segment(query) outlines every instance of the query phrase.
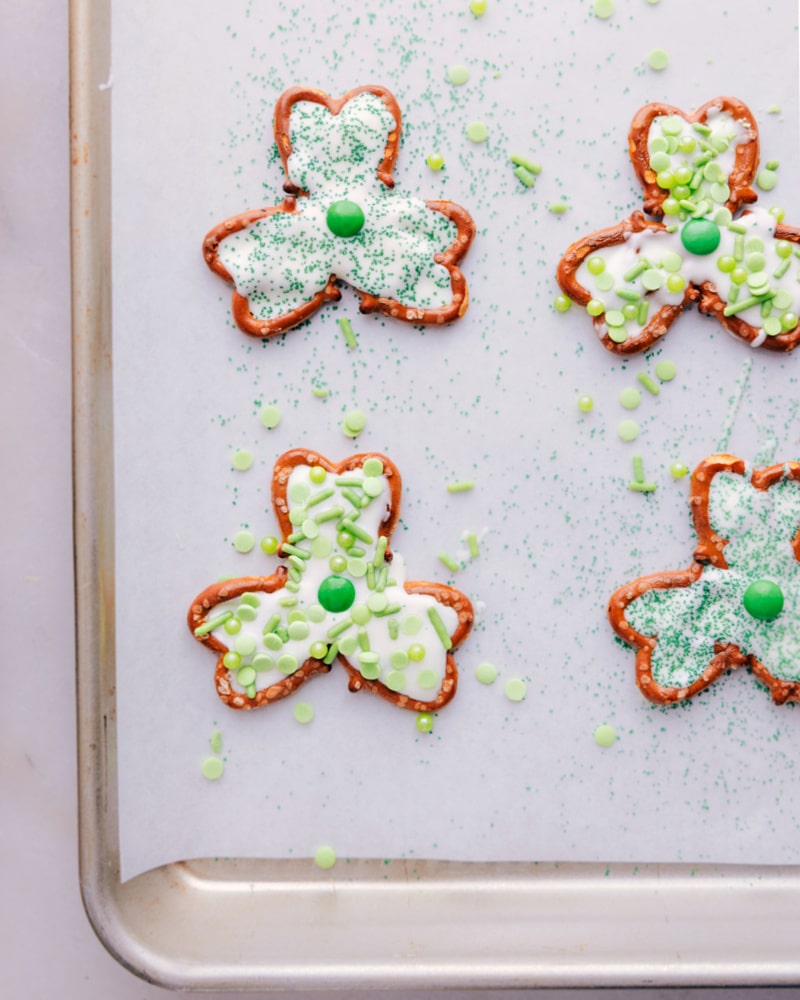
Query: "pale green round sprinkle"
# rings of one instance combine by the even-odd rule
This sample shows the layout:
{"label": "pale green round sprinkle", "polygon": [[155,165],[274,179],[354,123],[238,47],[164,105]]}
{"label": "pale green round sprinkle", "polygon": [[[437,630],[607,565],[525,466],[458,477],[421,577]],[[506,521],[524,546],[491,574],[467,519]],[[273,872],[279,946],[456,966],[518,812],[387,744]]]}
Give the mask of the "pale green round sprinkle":
{"label": "pale green round sprinkle", "polygon": [[608,327],[608,336],[611,341],[615,343],[625,343],[628,338],[627,330],[623,327]]}
{"label": "pale green round sprinkle", "polygon": [[594,0],[593,11],[595,16],[599,19],[608,19],[614,14],[614,5],[613,0]]}
{"label": "pale green round sprinkle", "polygon": [[664,255],[661,263],[665,270],[672,272],[676,272],[680,270],[683,262],[681,255],[673,251],[667,251]]}
{"label": "pale green round sprinkle", "polygon": [[248,553],[255,547],[255,538],[251,531],[242,529],[234,536],[233,543],[236,550],[241,553]]}
{"label": "pale green round sprinkle", "polygon": [[392,667],[397,670],[403,670],[408,666],[409,658],[406,652],[402,650],[394,650],[390,655],[389,659]]}
{"label": "pale green round sprinkle", "polygon": [[332,847],[325,845],[318,848],[315,853],[314,858],[314,862],[319,869],[327,870],[331,869],[335,864],[337,859],[335,851]]}
{"label": "pale green round sprinkle", "polygon": [[438,683],[438,678],[435,672],[429,669],[425,669],[420,672],[417,678],[417,682],[420,688],[424,690],[431,690],[437,687]]}
{"label": "pale green round sprinkle", "polygon": [[299,723],[304,725],[309,723],[313,720],[314,714],[313,708],[307,703],[301,702],[296,704],[293,710],[294,719]]}
{"label": "pale green round sprinkle", "polygon": [[745,263],[748,269],[752,272],[762,272],[766,264],[766,259],[763,253],[759,252],[750,252],[745,259]]}
{"label": "pale green round sprinkle", "polygon": [[362,488],[366,496],[373,498],[379,497],[383,490],[383,479],[380,477],[376,477],[366,476],[363,481]]}
{"label": "pale green round sprinkle", "polygon": [[290,654],[284,654],[278,658],[277,663],[278,670],[285,675],[290,675],[298,669],[299,664],[297,658]]}
{"label": "pale green round sprinkle", "polygon": [[252,453],[245,449],[240,449],[235,451],[232,457],[232,467],[238,471],[246,471],[252,467],[254,459]]}
{"label": "pale green round sprinkle", "polygon": [[615,279],[611,273],[608,272],[604,272],[596,276],[595,284],[600,291],[608,291],[614,287]]}
{"label": "pale green round sprinkle", "polygon": [[652,291],[660,289],[663,283],[663,275],[658,269],[652,268],[643,272],[641,279],[642,284],[647,290]]}
{"label": "pale green round sprinkle", "polygon": [[235,651],[242,656],[249,656],[255,653],[257,643],[254,636],[247,634],[241,634],[235,639],[234,646]]}
{"label": "pale green round sprinkle", "polygon": [[416,718],[415,724],[418,731],[422,733],[429,733],[432,731],[434,723],[434,717],[429,713],[419,713]]}
{"label": "pale green round sprinkle", "polygon": [[466,131],[467,138],[474,143],[483,143],[488,137],[488,128],[483,122],[475,121],[468,124]]}
{"label": "pale green round sprinkle", "polygon": [[367,606],[370,611],[375,612],[383,611],[388,605],[389,601],[385,593],[376,591],[370,594],[367,600]]}
{"label": "pale green round sprinkle", "polygon": [[293,608],[287,615],[287,624],[291,624],[295,622],[307,622],[307,615],[304,610],[297,608]]}
{"label": "pale green round sprinkle", "polygon": [[357,433],[364,429],[366,422],[366,417],[364,413],[357,408],[348,412],[344,419],[344,425],[352,432]]}
{"label": "pale green round sprinkle", "polygon": [[422,620],[415,615],[406,615],[402,620],[400,627],[404,635],[413,635],[418,634],[422,627]]}
{"label": "pale green round sprinkle", "polygon": [[668,66],[669,60],[668,53],[663,49],[659,48],[655,48],[648,53],[647,61],[650,68],[656,71],[662,71]]}
{"label": "pale green round sprinkle", "polygon": [[317,604],[311,604],[306,610],[306,615],[308,620],[315,623],[321,623],[326,617],[327,613],[321,605]]}
{"label": "pale green round sprinkle", "polygon": [[310,488],[306,482],[299,481],[290,485],[288,492],[289,499],[295,504],[304,504],[310,495]]}
{"label": "pale green round sprinkle", "polygon": [[648,149],[650,153],[664,152],[668,151],[669,145],[667,140],[662,136],[655,136],[649,140]]}
{"label": "pale green round sprinkle", "polygon": [[572,301],[567,295],[559,294],[554,301],[554,307],[557,312],[562,313],[568,312],[571,307]]}
{"label": "pale green round sprinkle", "polygon": [[301,529],[306,538],[310,541],[314,540],[319,536],[320,530],[319,526],[316,521],[311,518],[308,518],[302,522]]}
{"label": "pale green round sprinkle", "polygon": [[445,161],[441,153],[437,152],[431,152],[426,159],[426,163],[429,168],[434,171],[437,172],[443,168]]}
{"label": "pale green round sprinkle", "polygon": [[283,641],[280,636],[275,633],[268,633],[263,638],[263,643],[266,648],[274,652],[280,650],[283,645]]}
{"label": "pale green round sprinkle", "polygon": [[622,406],[626,409],[635,409],[641,404],[641,393],[634,387],[627,387],[620,392],[619,399]]}
{"label": "pale green round sprinkle", "polygon": [[326,537],[321,535],[312,540],[310,546],[310,551],[315,558],[322,559],[327,558],[330,554],[332,550],[332,542]]}
{"label": "pale green round sprinkle", "polygon": [[229,670],[236,670],[242,665],[242,658],[240,654],[234,651],[227,651],[223,657],[223,665]]}
{"label": "pale green round sprinkle", "polygon": [[748,275],[747,282],[748,286],[758,294],[760,289],[769,288],[769,275],[763,271],[758,271]]}
{"label": "pale green round sprinkle", "polygon": [[385,684],[391,691],[398,692],[402,691],[406,685],[406,677],[401,671],[390,671],[385,678]]}
{"label": "pale green round sprinkle", "polygon": [[724,183],[713,183],[710,188],[710,195],[713,201],[719,204],[724,204],[730,197],[730,189],[728,185]]}
{"label": "pale green round sprinkle", "polygon": [[681,118],[677,116],[668,116],[660,120],[662,131],[666,136],[679,136],[683,129],[683,122]]}
{"label": "pale green round sprinkle", "polygon": [[367,459],[366,460],[363,465],[363,472],[366,477],[375,477],[383,475],[384,469],[383,462],[374,456]]}
{"label": "pale green round sprinkle", "polygon": [[636,421],[631,419],[627,419],[620,422],[617,430],[619,438],[623,441],[627,442],[631,442],[637,439],[639,434],[639,427]]}
{"label": "pale green round sprinkle", "polygon": [[674,379],[677,373],[677,367],[673,361],[665,359],[658,361],[655,367],[655,371],[658,378],[663,382],[668,382]]}
{"label": "pale green round sprinkle", "polygon": [[612,746],[617,739],[616,732],[612,726],[606,724],[602,724],[595,729],[594,734],[594,739],[597,745],[605,748]]}
{"label": "pale green round sprinkle", "polygon": [[497,674],[497,670],[494,665],[488,662],[482,662],[475,668],[475,676],[478,681],[485,685],[491,684],[496,680]]}
{"label": "pale green round sprinkle", "polygon": [[307,512],[306,507],[301,506],[291,508],[289,515],[289,521],[295,526],[299,528],[307,516]]}
{"label": "pale green round sprinkle", "polygon": [[259,417],[260,421],[265,428],[270,429],[277,427],[281,419],[281,413],[277,406],[273,405],[269,405],[262,408]]}
{"label": "pale green round sprinkle", "polygon": [[609,327],[624,327],[625,323],[625,319],[624,316],[620,310],[608,310],[606,313],[606,322]]}
{"label": "pale green round sprinkle", "polygon": [[291,623],[288,627],[289,636],[291,640],[300,641],[305,639],[308,637],[310,630],[308,624],[305,622],[296,621]]}
{"label": "pale green round sprinkle", "polygon": [[237,617],[242,621],[248,621],[246,622],[254,621],[257,617],[257,610],[250,605],[242,604],[237,609]]}
{"label": "pale green round sprinkle", "polygon": [[732,215],[729,209],[722,207],[716,210],[713,216],[713,220],[722,227],[728,226],[732,220]]}
{"label": "pale green round sprinkle", "polygon": [[260,548],[264,553],[269,555],[274,554],[277,550],[279,543],[278,539],[273,536],[264,536],[260,542]]}
{"label": "pale green round sprinkle", "polygon": [[786,213],[784,208],[777,206],[770,206],[769,213],[773,215],[777,222],[782,222],[784,218]]}
{"label": "pale green round sprinkle", "polygon": [[587,413],[591,411],[594,405],[593,398],[589,395],[582,395],[578,397],[577,404],[578,409],[583,413]]}
{"label": "pale green round sprinkle", "polygon": [[352,634],[343,636],[339,641],[339,651],[345,656],[349,656],[353,654],[358,647],[358,637]]}
{"label": "pale green round sprinkle", "polygon": [[599,300],[594,298],[589,300],[586,306],[586,310],[589,315],[595,317],[602,315],[605,310],[604,304]]}
{"label": "pale green round sprinkle", "polygon": [[685,477],[688,472],[688,467],[683,463],[676,461],[670,464],[669,470],[672,477],[677,480]]}
{"label": "pale green round sprinkle", "polygon": [[203,762],[201,768],[203,776],[209,780],[217,780],[223,775],[224,765],[222,758],[208,756]]}
{"label": "pale green round sprinkle", "polygon": [[246,688],[255,682],[256,676],[256,670],[251,665],[247,665],[240,668],[237,673],[237,681],[242,687]]}
{"label": "pale green round sprinkle", "polygon": [[756,182],[759,188],[764,191],[769,191],[774,189],[778,181],[778,176],[776,172],[772,170],[764,169],[759,171],[756,178]]}
{"label": "pale green round sprinkle", "polygon": [[250,606],[256,608],[260,606],[261,600],[257,594],[250,592],[244,592],[239,599],[241,604]]}
{"label": "pale green round sprinkle", "polygon": [[470,74],[468,67],[461,65],[454,65],[449,67],[447,74],[448,80],[451,84],[459,86],[465,84],[469,79]]}
{"label": "pale green round sprinkle", "polygon": [[264,653],[258,653],[253,657],[252,666],[257,672],[265,672],[271,670],[274,664],[271,657]]}
{"label": "pale green round sprinkle", "polygon": [[521,679],[517,678],[513,678],[506,682],[504,690],[505,695],[511,702],[519,702],[523,700],[526,694],[526,683]]}
{"label": "pale green round sprinkle", "polygon": [[365,603],[360,605],[354,605],[350,610],[350,616],[353,622],[357,625],[364,625],[368,623],[372,616],[370,609]]}
{"label": "pale green round sprinkle", "polygon": [[238,618],[234,617],[229,619],[224,623],[223,627],[226,633],[230,635],[235,635],[240,632],[242,626],[241,622]]}
{"label": "pale green round sprinkle", "polygon": [[353,557],[348,559],[347,564],[347,570],[350,575],[358,579],[362,578],[366,575],[367,569],[367,561],[360,557]]}
{"label": "pale green round sprinkle", "polygon": [[782,333],[783,329],[781,321],[777,316],[771,316],[763,319],[763,328],[767,336],[773,337]]}
{"label": "pale green round sprinkle", "polygon": [[407,652],[410,660],[414,662],[421,662],[425,656],[425,648],[420,644],[411,644],[408,648]]}
{"label": "pale green round sprinkle", "polygon": [[762,252],[765,250],[765,243],[759,236],[750,236],[745,243],[745,249],[747,253]]}
{"label": "pale green round sprinkle", "polygon": [[651,168],[657,172],[663,171],[668,168],[671,162],[671,159],[668,153],[664,151],[659,151],[651,154],[650,161]]}
{"label": "pale green round sprinkle", "polygon": [[605,262],[601,256],[591,256],[587,262],[587,268],[592,275],[598,275],[604,272],[606,267]]}
{"label": "pale green round sprinkle", "polygon": [[362,660],[360,656],[359,671],[364,678],[368,680],[377,680],[380,676],[380,667],[377,661],[370,660]]}

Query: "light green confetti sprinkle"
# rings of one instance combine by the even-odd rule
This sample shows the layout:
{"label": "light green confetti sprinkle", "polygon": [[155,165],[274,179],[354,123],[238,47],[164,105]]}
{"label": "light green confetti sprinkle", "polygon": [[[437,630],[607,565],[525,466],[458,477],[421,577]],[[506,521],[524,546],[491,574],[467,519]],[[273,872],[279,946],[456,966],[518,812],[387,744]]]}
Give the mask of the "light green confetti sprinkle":
{"label": "light green confetti sprinkle", "polygon": [[295,705],[293,712],[294,718],[298,723],[305,725],[311,722],[314,716],[314,711],[311,705],[305,702],[301,702]]}
{"label": "light green confetti sprinkle", "polygon": [[631,442],[637,439],[639,434],[639,427],[637,422],[631,419],[627,419],[620,422],[617,429],[618,435],[621,440],[627,442]]}
{"label": "light green confetti sprinkle", "polygon": [[634,387],[626,387],[619,393],[619,401],[624,408],[630,410],[637,408],[641,402],[641,393]]}
{"label": "light green confetti sprinkle", "polygon": [[548,205],[548,211],[552,214],[559,215],[564,214],[570,209],[566,202],[562,201],[560,202],[553,202]]}
{"label": "light green confetti sprinkle", "polygon": [[444,166],[445,161],[443,155],[438,152],[431,152],[426,159],[427,166],[432,170],[436,172],[440,171]]}
{"label": "light green confetti sprinkle", "polygon": [[474,532],[467,532],[466,539],[469,552],[471,558],[477,558],[479,555],[479,544],[477,536]]}
{"label": "light green confetti sprinkle", "polygon": [[441,551],[436,555],[439,560],[450,572],[455,573],[460,570],[459,564],[453,556],[444,551]]}
{"label": "light green confetti sprinkle", "polygon": [[448,483],[446,488],[449,493],[459,493],[471,491],[475,485],[473,480],[461,480],[459,481],[455,481]]}
{"label": "light green confetti sprinkle", "polygon": [[320,869],[329,870],[336,864],[337,858],[335,850],[330,845],[324,845],[317,848],[314,857],[314,862]]}
{"label": "light green confetti sprinkle", "polygon": [[658,378],[663,382],[667,382],[671,381],[676,377],[677,369],[675,363],[670,360],[664,359],[656,363],[655,371]]}
{"label": "light green confetti sprinkle", "polygon": [[249,552],[255,547],[255,539],[253,534],[249,530],[243,529],[234,535],[233,544],[237,551],[244,554]]}
{"label": "light green confetti sprinkle", "polygon": [[269,405],[262,408],[259,417],[260,421],[265,428],[270,429],[277,427],[281,419],[281,413],[278,407],[274,405]]}
{"label": "light green confetti sprinkle", "polygon": [[521,702],[525,697],[527,688],[526,683],[521,679],[517,678],[513,678],[506,682],[504,692],[507,699],[513,702]]}
{"label": "light green confetti sprinkle", "polygon": [[449,82],[454,85],[459,86],[466,84],[470,76],[469,69],[463,65],[458,64],[448,67],[447,76]]}
{"label": "light green confetti sprinkle", "polygon": [[614,14],[614,5],[613,0],[594,0],[593,9],[594,16],[600,19],[608,19]]}
{"label": "light green confetti sprinkle", "polygon": [[658,48],[654,48],[648,55],[647,60],[649,67],[655,71],[662,71],[667,68],[669,61],[668,53],[664,49]]}
{"label": "light green confetti sprinkle", "polygon": [[322,399],[326,399],[329,395],[329,390],[325,387],[313,385],[312,388],[312,395],[316,398]]}
{"label": "light green confetti sprinkle", "polygon": [[483,143],[488,137],[488,128],[483,122],[477,121],[473,121],[466,126],[466,135],[469,140],[476,144]]}
{"label": "light green confetti sprinkle", "polygon": [[201,768],[203,776],[208,780],[213,781],[218,779],[222,776],[224,768],[224,762],[218,757],[213,757],[209,756],[203,762]]}
{"label": "light green confetti sprinkle", "polygon": [[232,465],[235,470],[240,471],[247,471],[253,464],[254,459],[252,453],[246,449],[239,449],[232,455]]}
{"label": "light green confetti sprinkle", "polygon": [[607,724],[602,724],[595,729],[594,734],[594,740],[598,746],[606,748],[611,746],[615,743],[617,736],[615,729],[611,726]]}
{"label": "light green confetti sprinkle", "polygon": [[475,669],[475,677],[481,684],[488,685],[492,684],[497,679],[497,670],[495,666],[488,662],[481,662]]}

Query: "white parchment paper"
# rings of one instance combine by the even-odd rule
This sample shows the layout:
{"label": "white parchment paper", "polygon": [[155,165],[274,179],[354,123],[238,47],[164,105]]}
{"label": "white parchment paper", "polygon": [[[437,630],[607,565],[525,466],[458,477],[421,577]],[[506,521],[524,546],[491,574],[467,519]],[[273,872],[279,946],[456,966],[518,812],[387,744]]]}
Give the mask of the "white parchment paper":
{"label": "white parchment paper", "polygon": [[[163,862],[202,856],[310,857],[324,843],[343,857],[788,863],[799,861],[798,711],[777,707],[744,671],[722,679],[690,704],[664,710],[645,702],[634,685],[633,652],[614,640],[604,613],[614,588],[640,574],[688,566],[693,547],[685,480],[671,480],[671,461],[694,465],[723,446],[749,460],[797,460],[799,359],[751,351],[692,310],[651,354],[622,362],[601,348],[584,313],[555,314],[555,263],[573,239],[626,217],[642,200],[626,151],[629,122],[640,105],[660,99],[688,109],[726,92],[747,102],[761,125],[762,159],[779,159],[779,186],[760,201],[785,206],[787,222],[799,222],[796,9],[789,1],[759,8],[726,0],[616,0],[613,17],[599,21],[588,2],[514,4],[493,0],[477,20],[464,0],[292,4],[251,0],[165,4],[143,0],[115,6],[113,44],[113,256],[117,554],[116,605],[121,843],[124,879]],[[269,574],[275,559],[234,551],[231,538],[245,526],[259,538],[277,532],[268,494],[272,465],[283,450],[311,446],[335,461],[367,449],[388,454],[404,476],[403,513],[393,541],[412,578],[449,581],[470,595],[479,613],[473,633],[459,651],[460,689],[428,735],[417,732],[412,715],[366,694],[350,695],[342,668],[310,681],[298,694],[260,712],[231,712],[216,698],[213,656],[192,639],[184,619],[193,596],[222,575]],[[241,334],[231,322],[229,288],[205,268],[200,251],[204,232],[231,214],[280,201],[283,177],[273,149],[271,110],[283,89],[304,83],[337,95],[369,81],[390,87],[404,112],[404,141],[395,176],[398,192],[454,200],[473,213],[479,232],[464,265],[472,300],[467,316],[447,329],[427,330],[360,314],[349,290],[297,330],[264,343]],[[618,440],[619,392],[665,356],[676,362],[679,376],[634,412],[642,433],[634,446]],[[530,156],[544,167],[533,188],[524,188],[512,174],[511,152]],[[222,735],[223,777],[211,783],[200,772],[216,730]],[[646,497],[626,489],[635,452],[659,490]],[[344,413],[356,406],[368,415],[367,427],[354,443],[339,430]],[[592,732],[601,723],[613,724],[620,738],[611,749],[596,746]],[[517,677],[527,683],[526,700],[514,704],[503,695],[506,680]],[[257,417],[267,403],[280,407],[282,423],[267,431]],[[498,667],[498,682],[484,687],[473,674],[483,660]],[[255,465],[243,474],[230,466],[236,448],[252,450]],[[488,125],[487,143],[469,143],[464,127],[477,119]],[[314,722],[302,727],[292,716],[298,698],[313,705]],[[668,69],[651,71],[646,58],[655,46],[669,53]],[[348,349],[336,321],[350,317],[359,347]],[[463,87],[447,83],[447,68],[458,63],[470,69]],[[464,560],[454,576],[436,558],[442,548]],[[466,559],[466,531],[480,535],[480,557]],[[445,156],[446,169],[434,174],[424,162],[433,149]],[[446,483],[468,477],[475,490],[449,495]],[[588,416],[575,407],[581,392],[596,400]],[[547,206],[563,199],[569,211],[555,216]]]}

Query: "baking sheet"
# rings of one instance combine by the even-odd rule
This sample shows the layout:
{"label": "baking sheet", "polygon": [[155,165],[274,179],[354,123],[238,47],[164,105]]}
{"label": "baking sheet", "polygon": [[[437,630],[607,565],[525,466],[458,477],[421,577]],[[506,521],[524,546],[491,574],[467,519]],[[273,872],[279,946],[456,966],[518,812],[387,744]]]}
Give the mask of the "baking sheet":
{"label": "baking sheet", "polygon": [[[797,860],[793,709],[776,709],[746,675],[729,677],[692,705],[666,712],[644,703],[633,685],[633,654],[613,641],[605,621],[604,604],[615,586],[643,572],[687,565],[692,547],[684,484],[671,482],[666,468],[675,457],[691,465],[720,447],[730,421],[729,448],[750,460],[770,448],[777,458],[797,458],[795,359],[755,355],[694,313],[682,317],[662,350],[678,365],[679,378],[639,410],[641,452],[660,489],[650,498],[628,493],[631,449],[617,441],[618,395],[656,356],[621,363],[600,348],[586,322],[552,313],[555,262],[572,239],[626,216],[640,199],[625,153],[629,119],[641,104],[661,98],[689,109],[724,91],[745,99],[760,120],[763,158],[779,158],[781,184],[772,195],[794,219],[790,179],[798,166],[795,9],[766,10],[756,38],[745,15],[715,2],[703,8],[710,32],[688,33],[689,4],[618,3],[612,19],[599,21],[588,4],[492,10],[476,21],[464,5],[318,8],[252,4],[164,11],[146,3],[115,11],[113,46],[114,315],[119,781],[123,879],[167,861],[202,856],[309,857],[321,842],[334,845],[340,857],[787,863]],[[297,726],[290,699],[263,712],[234,714],[219,704],[212,686],[213,658],[191,639],[181,619],[193,595],[220,575],[270,572],[267,556],[236,554],[230,540],[241,527],[273,534],[268,485],[273,461],[286,448],[305,444],[337,460],[355,450],[338,429],[344,412],[355,405],[369,416],[357,449],[385,451],[399,467],[405,484],[403,518],[394,543],[416,577],[446,580],[436,552],[460,549],[465,529],[481,534],[481,554],[453,578],[479,607],[478,627],[458,655],[462,689],[427,737],[414,731],[413,716],[347,689],[342,670],[311,681],[301,695],[316,711],[311,727]],[[300,329],[262,345],[231,327],[227,289],[204,268],[199,251],[204,232],[227,215],[279,199],[282,177],[271,147],[271,110],[282,89],[302,81],[336,94],[369,80],[392,88],[405,114],[405,139],[396,174],[400,191],[453,199],[473,212],[480,233],[464,265],[473,298],[468,316],[447,330],[423,331],[358,314],[349,292]],[[211,786],[199,772],[214,730],[222,732],[225,777]],[[521,188],[506,159],[521,150],[545,165],[534,189]],[[595,747],[591,733],[600,722],[613,723],[621,738],[610,751]],[[232,472],[229,457],[238,446],[253,449],[257,462],[245,475]],[[670,68],[656,75],[643,64],[655,41],[670,54]],[[526,679],[526,701],[512,705],[501,690],[509,676]],[[461,133],[474,118],[487,121],[490,139],[475,147]],[[499,683],[483,688],[472,672],[485,659],[499,667]],[[282,423],[269,433],[258,422],[259,405],[278,404]],[[448,65],[467,64],[471,81],[457,90],[444,79]],[[335,323],[344,314],[352,320],[360,346],[348,350]],[[433,146],[445,150],[446,171],[432,175],[423,162]],[[450,496],[445,483],[469,476],[477,485],[468,495]],[[589,419],[576,412],[575,398],[588,390],[597,402]],[[563,197],[570,211],[555,217],[546,206]],[[331,396],[320,402],[310,387],[325,383]]]}

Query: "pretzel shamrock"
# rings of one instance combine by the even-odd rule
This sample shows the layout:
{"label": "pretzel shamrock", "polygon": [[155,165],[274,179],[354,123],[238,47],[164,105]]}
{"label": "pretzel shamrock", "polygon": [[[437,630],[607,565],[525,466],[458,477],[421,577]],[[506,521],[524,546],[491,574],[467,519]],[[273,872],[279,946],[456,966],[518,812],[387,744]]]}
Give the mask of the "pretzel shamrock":
{"label": "pretzel shamrock", "polygon": [[247,334],[264,338],[289,330],[309,317],[326,302],[341,298],[336,279],[349,283],[360,297],[361,312],[378,312],[416,324],[443,324],[464,315],[468,305],[467,283],[457,265],[465,255],[475,234],[475,225],[467,211],[450,201],[421,199],[393,194],[393,169],[400,147],[401,111],[391,92],[379,86],[364,86],[335,99],[316,89],[291,88],[280,97],[275,108],[274,133],[286,176],[281,204],[244,212],[213,228],[204,241],[204,256],[209,268],[235,286],[232,309],[236,324]]}
{"label": "pretzel shamrock", "polygon": [[282,535],[276,551],[286,562],[270,576],[227,580],[207,587],[191,604],[187,621],[194,636],[217,654],[215,682],[220,699],[233,709],[254,709],[288,696],[313,675],[329,671],[337,658],[348,674],[350,691],[368,690],[403,708],[419,712],[441,709],[455,696],[458,676],[452,651],[469,633],[474,615],[468,598],[456,589],[438,583],[406,582],[402,558],[390,550],[389,539],[399,516],[401,481],[397,468],[384,455],[359,454],[335,464],[313,451],[299,449],[287,452],[276,462],[272,482],[272,501]]}
{"label": "pretzel shamrock", "polygon": [[748,473],[744,460],[722,453],[702,461],[692,476],[690,501],[698,542],[692,563],[686,570],[662,572],[638,579],[618,589],[610,599],[608,613],[612,627],[622,639],[636,649],[636,679],[641,692],[652,701],[666,705],[687,699],[705,688],[726,670],[746,666],[768,687],[776,704],[800,699],[800,462],[773,466]]}
{"label": "pretzel shamrock", "polygon": [[635,115],[629,135],[630,158],[644,191],[644,210],[664,221],[649,221],[640,210],[618,224],[589,235],[571,245],[558,265],[557,279],[565,295],[588,310],[603,346],[616,354],[631,354],[648,348],[665,335],[685,307],[697,301],[699,312],[716,317],[726,330],[752,346],[790,352],[800,340],[799,229],[782,224],[783,210],[758,208],[736,216],[741,208],[758,200],[752,185],[758,167],[759,147],[757,125],[748,107],[733,97],[717,97],[690,115],[668,104],[648,104]]}

